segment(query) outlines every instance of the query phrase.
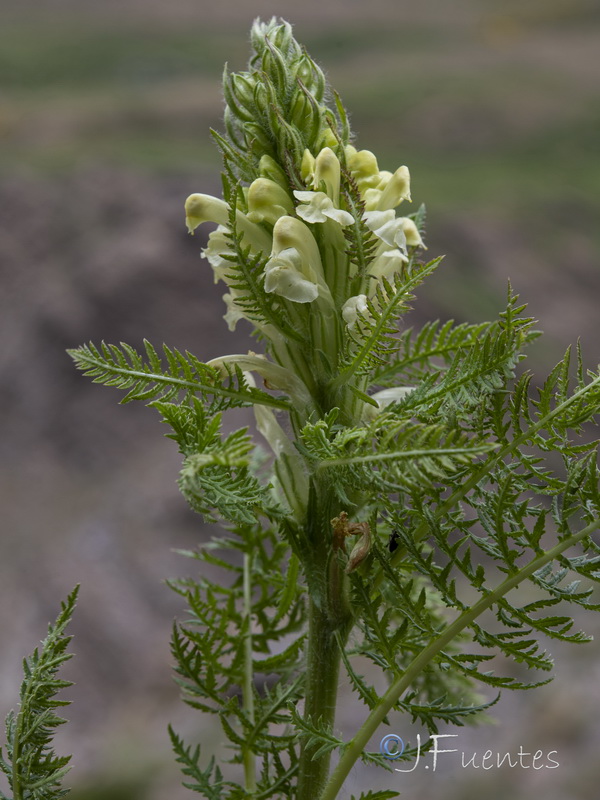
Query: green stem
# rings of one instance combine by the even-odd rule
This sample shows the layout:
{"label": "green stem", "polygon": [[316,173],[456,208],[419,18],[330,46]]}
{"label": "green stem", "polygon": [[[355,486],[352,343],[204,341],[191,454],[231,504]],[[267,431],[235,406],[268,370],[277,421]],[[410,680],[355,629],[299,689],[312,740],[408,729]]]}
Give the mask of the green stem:
{"label": "green stem", "polygon": [[[309,600],[309,624],[307,648],[304,719],[310,725],[330,733],[334,726],[341,653],[339,648],[344,646],[351,624],[352,617],[348,597],[348,577],[344,571],[344,561],[334,549],[331,520],[340,513],[335,499],[328,489],[313,484],[310,491],[305,534],[311,557],[305,568],[312,576],[309,582],[315,589]],[[326,783],[329,775],[331,751],[314,756],[320,745],[310,745],[304,742],[300,756],[296,800],[317,800]]]}
{"label": "green stem", "polygon": [[[254,720],[253,653],[251,619],[252,602],[251,597],[251,556],[248,552],[244,554],[243,577],[244,612],[244,624],[245,628],[244,641],[244,679],[242,689],[244,710],[249,721],[253,726]],[[246,792],[252,795],[256,790],[256,770],[255,757],[251,749],[244,749],[243,758]]]}
{"label": "green stem", "polygon": [[[337,638],[327,613],[319,609],[311,599],[309,613],[308,652],[304,717],[306,721],[321,728],[332,729],[335,717],[340,659],[340,652]],[[331,751],[315,758],[314,754],[320,745],[305,745],[301,753],[299,769],[297,800],[314,800],[319,797],[328,779]]]}
{"label": "green stem", "polygon": [[13,745],[12,760],[12,781],[11,786],[13,793],[13,800],[22,800],[23,796],[20,777],[19,764],[21,745],[21,724],[23,709],[21,709],[18,715]]}
{"label": "green stem", "polygon": [[570,547],[584,538],[600,527],[600,519],[596,519],[579,532],[562,540],[550,550],[535,558],[513,575],[507,578],[493,590],[487,593],[476,603],[465,611],[422,651],[413,660],[402,675],[390,687],[379,704],[371,713],[344,750],[339,762],[319,800],[335,800],[348,774],[383,720],[407,688],[411,686],[415,679],[438,653],[480,615],[507,593]]}

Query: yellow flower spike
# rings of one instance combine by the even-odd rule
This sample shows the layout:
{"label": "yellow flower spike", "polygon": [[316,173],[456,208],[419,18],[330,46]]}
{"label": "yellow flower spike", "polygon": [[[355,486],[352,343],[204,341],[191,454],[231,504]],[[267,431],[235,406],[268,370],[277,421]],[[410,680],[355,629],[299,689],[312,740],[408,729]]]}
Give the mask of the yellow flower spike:
{"label": "yellow flower spike", "polygon": [[311,152],[305,148],[301,163],[301,175],[302,179],[306,185],[311,185],[314,179],[315,163],[315,159]]}
{"label": "yellow flower spike", "polygon": [[248,192],[248,220],[257,223],[265,221],[272,225],[282,216],[293,212],[294,204],[287,192],[277,183],[267,178],[257,178],[250,186]]}
{"label": "yellow flower spike", "polygon": [[399,205],[405,199],[411,202],[410,187],[410,176],[408,167],[402,165],[396,171],[388,180],[382,192],[377,206],[378,210],[385,210],[392,209]]}
{"label": "yellow flower spike", "polygon": [[314,189],[320,190],[321,182],[325,182],[326,192],[336,206],[339,206],[340,174],[341,170],[339,160],[331,148],[327,147],[320,151],[315,160],[315,172],[313,184]]}

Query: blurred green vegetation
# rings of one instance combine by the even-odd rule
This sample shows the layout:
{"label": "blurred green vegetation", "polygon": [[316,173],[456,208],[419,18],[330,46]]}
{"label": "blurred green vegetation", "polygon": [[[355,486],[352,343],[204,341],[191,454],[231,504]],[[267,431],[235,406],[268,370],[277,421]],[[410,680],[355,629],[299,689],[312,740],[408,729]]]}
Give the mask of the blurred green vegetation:
{"label": "blurred green vegetation", "polygon": [[[472,208],[527,205],[544,198],[551,183],[557,196],[586,193],[590,199],[599,197],[600,175],[597,135],[600,118],[600,97],[596,82],[597,54],[589,35],[600,32],[600,14],[582,2],[578,12],[531,15],[526,6],[480,17],[473,25],[448,27],[443,15],[426,23],[395,16],[387,26],[358,24],[353,18],[336,26],[298,31],[309,50],[326,66],[331,80],[350,109],[359,144],[377,152],[383,165],[393,169],[400,159],[408,161],[414,176],[416,200],[426,197],[430,206]],[[165,29],[157,25],[97,26],[81,18],[60,26],[30,20],[5,26],[0,36],[0,167],[62,172],[86,161],[108,162],[164,172],[214,166],[215,152],[206,132],[209,125],[219,127],[221,108],[219,82],[225,56],[234,68],[244,67],[247,40],[236,27],[172,25]]]}
{"label": "blurred green vegetation", "polygon": [[147,782],[136,782],[132,781],[122,782],[107,781],[109,782],[101,782],[92,786],[85,786],[72,790],[68,796],[73,800],[146,800],[148,786]]}

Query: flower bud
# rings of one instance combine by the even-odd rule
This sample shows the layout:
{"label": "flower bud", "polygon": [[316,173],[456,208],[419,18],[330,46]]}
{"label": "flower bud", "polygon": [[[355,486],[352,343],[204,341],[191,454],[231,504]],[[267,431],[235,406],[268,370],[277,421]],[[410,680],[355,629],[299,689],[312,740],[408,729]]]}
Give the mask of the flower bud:
{"label": "flower bud", "polygon": [[271,92],[270,92],[273,88],[271,83],[266,77],[264,81],[255,81],[253,87],[253,106],[255,110],[254,119],[258,116],[256,112],[258,111],[264,115],[267,111],[270,103],[277,98],[270,96]]}
{"label": "flower bud", "polygon": [[306,185],[312,184],[314,179],[315,163],[315,159],[311,152],[307,149],[305,149],[302,157],[301,166],[301,176]]}
{"label": "flower bud", "polygon": [[315,162],[315,173],[313,185],[316,190],[320,190],[321,182],[325,182],[326,192],[336,206],[339,204],[340,177],[340,163],[338,158],[330,147],[326,147],[318,153]]}
{"label": "flower bud", "polygon": [[230,77],[232,85],[232,89],[235,94],[238,101],[246,107],[252,107],[254,100],[254,87],[256,79],[249,72],[241,72],[239,73],[233,73]]}
{"label": "flower bud", "polygon": [[266,46],[266,40],[268,37],[269,42],[283,52],[289,54],[290,58],[300,56],[301,50],[292,33],[292,28],[290,24],[284,21],[279,22],[276,17],[272,17],[270,21],[266,23],[261,22],[258,18],[254,22],[251,31],[251,43],[257,55],[252,59],[251,63],[262,57]]}
{"label": "flower bud", "polygon": [[290,154],[294,162],[297,163],[301,160],[304,149],[304,143],[299,130],[284,119],[280,112],[276,112],[273,108],[273,115],[272,127],[278,138],[278,144],[281,152]]}
{"label": "flower bud", "polygon": [[281,217],[292,212],[294,208],[293,202],[286,191],[278,183],[266,178],[258,178],[250,185],[248,193],[248,219],[252,222],[260,222],[265,221],[273,225]]}
{"label": "flower bud", "polygon": [[262,127],[256,123],[249,122],[244,124],[244,129],[247,148],[258,155],[269,154],[273,154],[274,150],[272,142]]}
{"label": "flower bud", "polygon": [[262,71],[271,78],[277,87],[278,91],[282,94],[287,94],[288,88],[291,82],[291,76],[285,60],[282,55],[281,50],[272,43],[269,38],[265,38],[265,47],[262,58]]}
{"label": "flower bud", "polygon": [[298,91],[291,108],[289,117],[291,122],[299,129],[303,132],[306,141],[311,142],[317,137],[321,127],[321,114],[319,106],[311,95],[305,91]]}
{"label": "flower bud", "polygon": [[286,173],[272,157],[268,155],[261,156],[259,163],[259,172],[261,177],[267,178],[275,182],[287,191],[289,183]]}
{"label": "flower bud", "polygon": [[241,133],[241,125],[244,124],[240,122],[233,113],[229,105],[226,105],[224,111],[224,121],[226,133],[231,141],[237,148],[242,149],[245,147]]}
{"label": "flower bud", "polygon": [[317,102],[322,101],[325,93],[326,82],[324,74],[318,65],[307,55],[303,54],[299,60],[295,68],[296,76],[313,96]]}
{"label": "flower bud", "polygon": [[223,89],[226,103],[236,118],[245,121],[252,121],[255,115],[254,110],[254,89],[251,81],[247,76],[242,73],[236,73],[229,75],[227,69],[226,65],[223,76]]}

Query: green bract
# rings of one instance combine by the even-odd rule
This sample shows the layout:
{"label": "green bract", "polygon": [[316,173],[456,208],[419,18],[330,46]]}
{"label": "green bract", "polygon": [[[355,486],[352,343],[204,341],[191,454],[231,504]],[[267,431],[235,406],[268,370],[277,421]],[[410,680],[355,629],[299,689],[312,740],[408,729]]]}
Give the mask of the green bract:
{"label": "green bract", "polygon": [[[538,390],[521,367],[524,349],[538,334],[511,289],[497,321],[475,325],[432,322],[418,331],[398,327],[421,282],[432,277],[441,259],[424,260],[424,208],[411,212],[409,169],[381,170],[373,152],[355,148],[344,107],[319,68],[295,40],[289,23],[254,23],[248,71],[224,75],[225,133],[214,135],[223,156],[223,198],[193,193],[184,204],[188,230],[213,222],[203,254],[225,288],[226,320],[230,328],[246,320],[257,338],[257,352],[225,355],[206,364],[190,353],[146,344],[143,355],[127,345],[89,345],[70,352],[79,368],[96,381],[128,390],[125,400],[142,399],[158,411],[183,455],[180,488],[193,508],[226,531],[189,555],[222,570],[222,578],[173,583],[190,607],[185,622],[174,626],[172,650],[184,700],[204,714],[215,714],[243,771],[228,772],[171,733],[187,786],[210,800],[256,799],[335,800],[357,759],[390,768],[390,761],[365,747],[394,711],[435,733],[440,722],[461,725],[494,702],[477,697],[477,683],[519,690],[544,682],[552,661],[539,647],[537,633],[576,643],[585,639],[559,604],[568,602],[596,608],[573,575],[597,581],[600,552],[590,535],[600,526],[600,498],[595,443],[578,435],[600,410],[600,377],[566,355]],[[363,724],[350,737],[337,735],[335,716],[340,665],[366,711]],[[247,429],[222,435],[222,415],[239,405],[253,407],[258,435],[270,445],[270,461]],[[530,682],[497,672],[497,654],[515,659],[535,672]],[[526,602],[509,593],[527,580],[531,584]],[[362,800],[383,800],[397,793],[364,791]],[[372,662],[369,678],[358,673],[356,657]],[[388,689],[378,690],[377,671],[386,675]],[[401,758],[415,756],[415,736]]]}

